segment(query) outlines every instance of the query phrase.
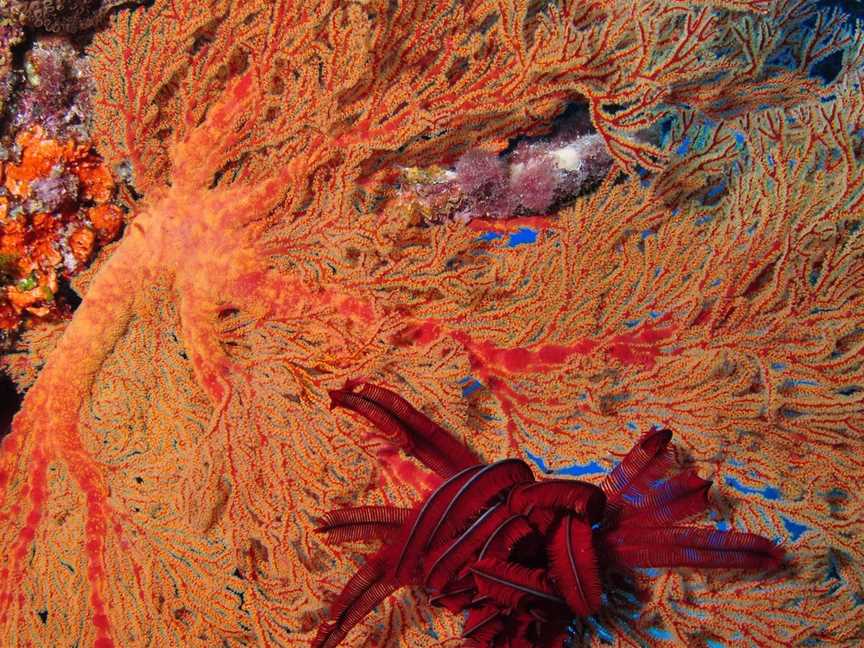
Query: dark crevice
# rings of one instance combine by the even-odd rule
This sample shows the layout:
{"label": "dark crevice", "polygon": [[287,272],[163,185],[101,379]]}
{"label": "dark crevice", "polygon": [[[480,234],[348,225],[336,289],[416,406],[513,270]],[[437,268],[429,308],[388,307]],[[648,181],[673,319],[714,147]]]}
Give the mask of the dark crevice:
{"label": "dark crevice", "polygon": [[58,300],[69,307],[74,312],[82,302],[81,296],[74,290],[66,279],[61,278],[58,284],[58,289],[56,295]]}
{"label": "dark crevice", "polygon": [[9,376],[0,371],[0,438],[5,437],[11,429],[11,423],[14,416],[19,409],[22,401],[22,396],[18,391],[15,384]]}

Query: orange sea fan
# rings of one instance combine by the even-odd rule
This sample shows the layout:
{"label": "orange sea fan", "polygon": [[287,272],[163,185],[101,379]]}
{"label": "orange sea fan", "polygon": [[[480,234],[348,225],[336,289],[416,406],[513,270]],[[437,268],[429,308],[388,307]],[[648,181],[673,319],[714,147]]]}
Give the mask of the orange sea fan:
{"label": "orange sea fan", "polygon": [[[731,520],[768,537],[784,533],[784,519],[811,529],[796,546],[801,572],[766,585],[713,578],[689,590],[682,575],[664,577],[637,625],[610,606],[600,617],[649,641],[648,627],[659,620],[682,645],[746,632],[755,642],[854,637],[854,596],[862,589],[859,493],[826,495],[863,467],[850,446],[860,436],[862,327],[861,151],[862,103],[859,81],[847,74],[833,102],[793,106],[803,95],[781,93],[777,109],[707,124],[695,108],[713,106],[718,94],[707,93],[689,106],[661,103],[690,78],[736,78],[744,72],[709,52],[735,40],[732,27],[781,15],[741,17],[679,2],[337,1],[166,0],[120,16],[90,46],[99,89],[96,135],[107,158],[129,163],[140,203],[123,239],[87,286],[83,302],[29,392],[0,453],[0,549],[0,634],[8,645],[183,646],[300,646],[311,640],[357,556],[326,546],[311,533],[323,512],[346,504],[407,504],[423,477],[417,466],[368,437],[369,429],[329,414],[327,391],[358,375],[395,388],[451,430],[470,430],[464,441],[489,461],[528,453],[554,467],[632,445],[624,430],[671,422],[695,459],[722,467],[743,490]],[[621,170],[653,169],[651,182],[613,173],[596,193],[551,219],[533,219],[536,241],[523,245],[506,231],[497,239],[456,224],[419,229],[392,199],[395,167],[450,162],[467,149],[539,129],[574,98],[584,99]],[[428,646],[457,633],[451,618],[425,615],[408,594],[356,628],[347,643]],[[661,116],[675,116],[671,149],[651,142],[650,131]],[[758,495],[764,482],[783,489],[766,512]],[[843,584],[822,584],[826,560]],[[804,21],[810,15],[796,3],[779,3]],[[483,386],[462,397],[466,376]],[[727,602],[747,600],[746,619]]]}

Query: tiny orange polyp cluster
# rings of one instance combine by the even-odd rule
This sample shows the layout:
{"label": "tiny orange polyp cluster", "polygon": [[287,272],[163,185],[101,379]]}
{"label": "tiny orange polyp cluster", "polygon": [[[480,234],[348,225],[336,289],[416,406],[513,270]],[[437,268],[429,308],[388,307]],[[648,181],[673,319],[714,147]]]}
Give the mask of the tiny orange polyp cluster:
{"label": "tiny orange polyp cluster", "polygon": [[[47,137],[39,126],[18,133],[16,144],[21,149],[20,161],[0,164],[0,169],[5,195],[0,195],[0,330],[16,329],[27,317],[48,318],[60,316],[63,306],[55,299],[59,276],[71,276],[89,263],[98,247],[116,239],[123,223],[123,211],[111,202],[115,188],[111,172],[89,144],[73,140],[59,141]],[[37,180],[55,177],[63,173],[71,174],[79,182],[78,196],[53,210],[43,209],[34,201],[33,184]]]}

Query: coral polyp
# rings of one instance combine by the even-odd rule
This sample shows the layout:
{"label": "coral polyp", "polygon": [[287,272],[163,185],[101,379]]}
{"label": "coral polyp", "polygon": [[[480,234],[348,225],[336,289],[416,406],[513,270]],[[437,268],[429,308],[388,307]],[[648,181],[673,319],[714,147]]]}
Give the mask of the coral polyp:
{"label": "coral polyp", "polygon": [[143,0],[3,0],[0,4],[0,18],[16,20],[29,27],[40,28],[54,32],[72,33],[93,27],[101,22],[111,10],[119,6],[139,4]]}

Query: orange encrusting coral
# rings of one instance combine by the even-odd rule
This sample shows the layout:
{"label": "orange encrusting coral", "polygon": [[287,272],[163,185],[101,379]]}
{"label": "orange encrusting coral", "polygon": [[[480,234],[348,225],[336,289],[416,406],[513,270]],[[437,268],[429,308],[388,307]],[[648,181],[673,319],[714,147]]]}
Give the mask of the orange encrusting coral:
{"label": "orange encrusting coral", "polygon": [[[113,241],[120,233],[124,218],[123,210],[111,202],[115,187],[110,171],[89,145],[70,140],[60,141],[47,137],[39,126],[18,133],[15,144],[20,148],[20,160],[2,163],[0,172],[6,192],[0,199],[0,329],[16,329],[26,316],[41,318],[57,317],[64,313],[64,305],[55,300],[59,276],[70,277],[89,263],[98,247]],[[39,200],[40,191],[35,188],[40,183],[56,182],[58,187],[42,191],[55,194],[56,204],[46,205]],[[60,184],[65,173],[75,185],[70,192]]]}
{"label": "orange encrusting coral", "polygon": [[[76,641],[83,646],[307,646],[358,556],[349,549],[327,547],[312,534],[316,516],[374,490],[379,503],[401,506],[415,499],[415,487],[374,466],[379,446],[363,438],[362,427],[329,414],[327,391],[358,375],[397,390],[491,462],[509,455],[513,445],[553,470],[584,459],[631,447],[635,430],[661,422],[676,427],[683,447],[700,463],[723,467],[729,521],[771,538],[803,525],[790,554],[803,556],[797,571],[760,584],[712,578],[691,589],[684,574],[664,574],[638,614],[619,601],[600,611],[600,620],[649,644],[656,623],[684,646],[710,639],[775,644],[809,638],[856,641],[854,594],[862,590],[860,494],[850,489],[843,504],[822,496],[863,468],[848,439],[859,433],[863,242],[854,224],[862,207],[860,144],[864,104],[855,75],[861,48],[851,48],[838,82],[805,105],[793,91],[765,95],[777,107],[708,124],[700,111],[718,112],[719,88],[780,73],[769,64],[779,52],[811,51],[803,30],[816,9],[800,3],[774,3],[766,16],[720,14],[707,3],[659,2],[555,3],[471,1],[267,2],[212,0],[156,3],[145,11],[124,12],[90,46],[99,86],[97,139],[110,164],[128,160],[141,201],[122,241],[89,284],[83,302],[29,392],[1,452],[0,633],[12,646]],[[464,225],[417,228],[395,200],[394,169],[453,162],[466,150],[522,132],[537,132],[575,97],[589,102],[594,123],[619,165],[597,191],[556,215],[524,246],[506,227],[491,239]],[[435,646],[458,632],[452,618],[424,616],[411,593],[384,606],[345,639],[348,644]],[[688,106],[663,102],[698,78],[718,92],[695,93]],[[663,118],[674,118],[665,147],[640,133]],[[639,165],[654,171],[647,180],[616,173]],[[822,582],[828,562],[843,584]],[[462,396],[466,378],[486,383]],[[746,618],[727,601],[747,601]],[[806,69],[793,79],[810,88]],[[782,22],[783,37],[766,38]]]}

